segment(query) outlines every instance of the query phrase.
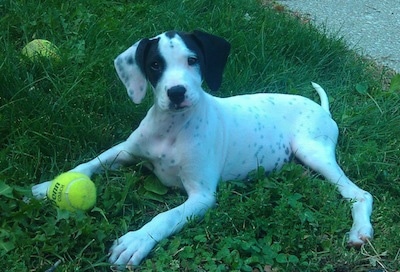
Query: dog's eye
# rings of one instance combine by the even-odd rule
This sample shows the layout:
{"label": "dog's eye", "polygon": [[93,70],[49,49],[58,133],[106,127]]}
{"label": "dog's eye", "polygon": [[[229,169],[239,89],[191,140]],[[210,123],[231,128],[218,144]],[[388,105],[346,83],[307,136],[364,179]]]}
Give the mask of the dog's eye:
{"label": "dog's eye", "polygon": [[151,63],[150,68],[151,66],[151,69],[155,71],[159,71],[161,68],[161,66],[159,62],[155,61],[156,62]]}
{"label": "dog's eye", "polygon": [[198,58],[196,57],[189,57],[188,60],[188,65],[191,66],[196,65],[198,62]]}

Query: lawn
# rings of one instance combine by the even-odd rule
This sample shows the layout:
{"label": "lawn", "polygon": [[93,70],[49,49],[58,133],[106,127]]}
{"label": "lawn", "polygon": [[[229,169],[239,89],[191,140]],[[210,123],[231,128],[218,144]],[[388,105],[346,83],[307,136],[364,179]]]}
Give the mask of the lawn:
{"label": "lawn", "polygon": [[[57,209],[46,201],[28,200],[31,186],[50,179],[124,140],[139,123],[152,103],[150,94],[140,106],[131,102],[113,67],[113,59],[139,39],[154,36],[169,29],[188,30],[199,29],[221,36],[231,42],[232,48],[221,89],[214,95],[219,96],[258,92],[275,92],[299,94],[318,100],[309,82],[314,81],[323,86],[329,94],[331,110],[340,130],[337,159],[352,181],[375,196],[372,220],[375,231],[375,238],[360,249],[347,248],[346,233],[351,228],[350,206],[331,185],[302,165],[293,163],[265,178],[262,169],[251,172],[252,182],[244,185],[237,181],[221,184],[218,194],[218,205],[199,222],[192,222],[181,232],[157,245],[137,271],[400,271],[400,139],[400,78],[391,71],[383,68],[349,50],[340,38],[319,33],[307,22],[272,4],[262,4],[255,0],[129,1],[90,0],[86,1],[51,1],[2,0],[0,4],[0,266],[3,271],[44,271],[61,259],[57,271],[111,271],[106,256],[112,241],[129,230],[138,229],[156,214],[185,201],[185,195],[179,191],[162,189],[153,176],[139,165],[94,176],[99,198],[94,209],[86,213],[71,214]],[[60,49],[60,60],[41,59],[34,61],[25,58],[20,52],[27,42],[37,38],[48,39]]]}

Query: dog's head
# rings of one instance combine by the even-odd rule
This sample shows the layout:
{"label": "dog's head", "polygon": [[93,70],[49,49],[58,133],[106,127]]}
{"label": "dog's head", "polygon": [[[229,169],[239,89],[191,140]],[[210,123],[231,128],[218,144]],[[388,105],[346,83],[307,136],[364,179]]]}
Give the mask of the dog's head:
{"label": "dog's head", "polygon": [[148,81],[152,86],[155,93],[157,105],[164,110],[177,110],[192,106],[198,101],[202,91],[201,86],[203,78],[211,90],[215,91],[220,87],[222,80],[222,73],[228,57],[230,49],[230,44],[222,38],[200,31],[196,31],[189,33],[169,31],[150,39],[143,39],[137,42],[116,58],[114,62],[116,69],[121,80],[127,89],[128,94],[134,103],[140,103],[144,97],[146,92]]}

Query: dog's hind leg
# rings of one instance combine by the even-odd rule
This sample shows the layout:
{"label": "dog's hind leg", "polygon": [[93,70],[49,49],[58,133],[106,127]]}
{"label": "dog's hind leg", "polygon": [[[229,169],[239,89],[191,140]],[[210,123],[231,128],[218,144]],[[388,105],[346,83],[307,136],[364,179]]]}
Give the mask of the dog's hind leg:
{"label": "dog's hind leg", "polygon": [[327,137],[322,136],[313,140],[297,139],[296,140],[292,147],[297,158],[307,166],[324,176],[329,181],[337,187],[342,196],[352,202],[352,211],[353,224],[349,234],[349,245],[354,246],[360,246],[373,237],[373,229],[370,220],[372,209],[373,199],[371,194],[361,189],[347,177],[336,161],[335,154],[335,143],[332,143],[332,140]]}

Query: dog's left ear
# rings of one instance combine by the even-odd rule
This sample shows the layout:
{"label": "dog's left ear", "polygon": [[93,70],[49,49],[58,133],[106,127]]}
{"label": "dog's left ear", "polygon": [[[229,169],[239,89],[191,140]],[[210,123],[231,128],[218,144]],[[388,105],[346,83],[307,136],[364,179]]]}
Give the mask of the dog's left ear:
{"label": "dog's left ear", "polygon": [[201,49],[204,56],[204,63],[201,69],[204,79],[211,90],[214,91],[218,90],[221,85],[222,81],[222,76],[223,72],[230,50],[230,43],[224,39],[220,37],[213,35],[198,30],[192,31],[192,35],[197,42]]}
{"label": "dog's left ear", "polygon": [[119,77],[125,86],[127,90],[129,96],[135,104],[140,104],[145,95],[147,88],[147,82],[146,78],[143,73],[138,64],[137,58],[136,56],[138,47],[143,43],[141,39],[122,53],[114,60],[114,64]]}

